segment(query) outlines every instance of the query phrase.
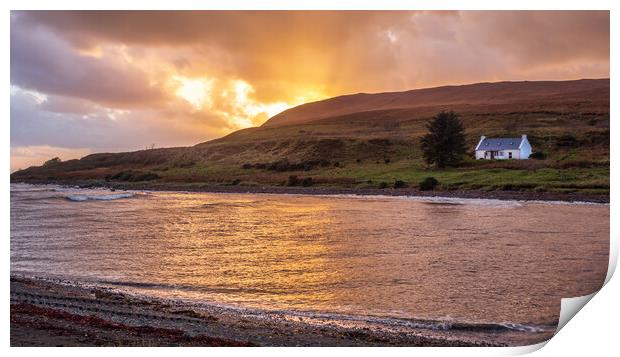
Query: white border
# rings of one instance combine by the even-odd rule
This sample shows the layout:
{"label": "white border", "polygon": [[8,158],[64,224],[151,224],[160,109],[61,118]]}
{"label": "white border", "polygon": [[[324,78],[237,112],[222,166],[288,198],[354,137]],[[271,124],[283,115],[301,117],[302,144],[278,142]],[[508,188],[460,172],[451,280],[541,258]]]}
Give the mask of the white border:
{"label": "white border", "polygon": [[[462,0],[409,1],[385,0],[380,1],[358,0],[354,2],[341,0],[279,0],[265,1],[231,0],[224,1],[164,0],[138,1],[118,0],[60,1],[28,0],[16,1],[10,0],[2,3],[7,7],[1,16],[4,31],[3,78],[5,85],[5,94],[2,98],[4,114],[1,133],[4,143],[4,152],[0,159],[7,172],[2,178],[4,186],[2,193],[2,217],[4,236],[4,269],[2,290],[7,300],[9,295],[8,286],[10,250],[10,200],[8,187],[10,167],[9,93],[10,71],[9,50],[10,32],[9,9],[213,9],[333,9],[356,9],[385,10],[413,9],[424,10],[566,10],[584,9],[595,10],[611,10],[611,114],[616,114],[618,98],[614,66],[618,61],[618,37],[620,31],[617,14],[620,2],[597,0],[581,1],[525,0],[518,1]],[[616,319],[619,315],[620,285],[617,278],[608,283],[576,317],[537,353],[544,355],[584,354],[599,351],[618,351]],[[366,348],[344,349],[334,348],[322,348],[319,353],[335,354],[345,352],[364,355],[372,355],[384,353],[401,355],[417,353],[437,355],[501,355],[528,352],[541,345],[528,348],[465,348],[428,348],[412,350],[408,348],[374,349]],[[249,353],[263,355],[286,355],[291,353],[304,355],[317,354],[316,349],[280,348],[240,349],[222,348],[205,350],[201,348],[184,348],[180,350],[150,348],[143,353],[166,355],[172,352],[201,355],[207,353],[216,355]],[[618,195],[614,185],[617,175],[618,140],[620,135],[612,118],[611,143],[611,237],[612,253],[609,260],[616,262],[618,250],[618,211],[613,204],[617,199]],[[95,355],[136,353],[134,349],[121,348],[113,350],[101,349],[52,349],[26,349],[11,349],[10,353],[43,353],[53,355],[74,355],[86,353]],[[9,345],[9,302],[2,306],[3,328],[3,341],[6,349]],[[608,276],[609,280],[612,272],[612,262]]]}

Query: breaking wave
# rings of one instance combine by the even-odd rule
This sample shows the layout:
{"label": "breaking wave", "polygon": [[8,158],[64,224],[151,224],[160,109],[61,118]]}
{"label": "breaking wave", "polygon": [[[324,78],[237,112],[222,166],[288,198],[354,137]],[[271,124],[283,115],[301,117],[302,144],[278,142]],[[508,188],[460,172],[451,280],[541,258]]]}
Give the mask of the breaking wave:
{"label": "breaking wave", "polygon": [[137,195],[134,193],[118,193],[116,194],[111,194],[89,195],[78,194],[76,195],[69,195],[65,196],[65,199],[77,202],[81,202],[91,200],[100,200],[107,201],[121,199],[131,198]]}
{"label": "breaking wave", "polygon": [[[555,331],[557,324],[542,325],[524,324],[509,322],[474,322],[457,320],[450,318],[429,319],[370,315],[358,315],[334,312],[281,309],[265,309],[223,304],[214,302],[198,301],[194,299],[164,298],[173,302],[199,306],[205,306],[218,307],[233,310],[256,317],[270,319],[276,317],[288,320],[296,321],[302,318],[307,323],[320,325],[325,324],[331,324],[362,327],[376,326],[404,331],[412,329],[419,330],[450,331],[499,333],[503,332],[542,333]],[[177,284],[155,283],[132,281],[104,280],[95,280],[93,286],[118,287],[120,293],[127,293],[135,289],[160,290],[164,292],[174,290],[181,290],[192,291],[199,290],[203,292],[220,293],[233,293],[237,290],[243,290],[218,287],[200,287]],[[258,289],[254,292],[265,292]],[[74,284],[79,285],[76,281]],[[169,295],[164,293],[163,296]]]}

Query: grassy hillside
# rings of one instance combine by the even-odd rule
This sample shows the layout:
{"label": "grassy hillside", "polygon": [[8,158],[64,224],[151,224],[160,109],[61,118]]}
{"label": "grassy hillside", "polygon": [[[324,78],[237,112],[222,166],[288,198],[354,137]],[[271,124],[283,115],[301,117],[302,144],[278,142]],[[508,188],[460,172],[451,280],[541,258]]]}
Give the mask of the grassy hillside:
{"label": "grassy hillside", "polygon": [[[148,182],[161,185],[168,183],[194,185],[302,185],[348,187],[392,187],[397,179],[414,188],[424,177],[432,176],[438,179],[442,190],[461,189],[609,193],[609,81],[605,79],[561,82],[508,82],[452,87],[395,93],[367,94],[339,97],[290,109],[276,116],[260,127],[241,130],[222,138],[190,147],[147,150],[128,153],[90,155],[80,159],[25,169],[10,175],[13,181],[74,181],[81,180],[119,182]],[[517,136],[527,134],[534,150],[545,153],[545,160],[507,161],[503,162],[467,159],[459,167],[443,170],[435,170],[426,166],[422,158],[419,143],[429,119],[440,110],[455,110],[464,122],[471,156],[480,136]]]}

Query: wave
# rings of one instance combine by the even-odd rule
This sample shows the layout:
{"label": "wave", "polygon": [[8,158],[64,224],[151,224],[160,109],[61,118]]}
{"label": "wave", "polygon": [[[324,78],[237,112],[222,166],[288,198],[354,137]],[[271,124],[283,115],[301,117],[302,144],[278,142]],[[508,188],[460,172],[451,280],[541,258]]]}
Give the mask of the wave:
{"label": "wave", "polygon": [[170,290],[191,292],[236,294],[234,293],[256,293],[260,294],[271,293],[275,294],[282,291],[254,288],[244,288],[217,286],[200,286],[185,284],[155,283],[120,280],[94,280],[95,284],[106,286],[113,286],[151,290],[170,291]]}
{"label": "wave", "polygon": [[[449,318],[428,319],[390,316],[362,315],[306,310],[274,309],[254,308],[210,302],[197,302],[192,299],[182,299],[174,298],[171,300],[191,305],[216,307],[239,311],[239,312],[257,317],[270,318],[277,317],[295,321],[302,317],[307,323],[326,324],[334,324],[358,326],[366,326],[370,325],[403,330],[415,329],[441,331],[480,332],[496,333],[507,332],[530,333],[543,333],[556,331],[557,324],[542,325],[524,324],[512,322],[477,322],[461,321]],[[142,289],[199,291],[213,293],[225,293],[248,292],[248,289],[241,289],[218,287],[202,287],[179,284],[156,283],[116,280],[95,280],[95,286],[113,286]],[[256,290],[250,292],[265,292]]]}
{"label": "wave", "polygon": [[42,185],[36,184],[14,183],[10,183],[10,191],[13,195],[13,193],[26,193],[49,192],[53,192],[57,191],[60,186],[58,185]]}
{"label": "wave", "polygon": [[54,188],[31,188],[23,189],[15,188],[11,188],[10,192],[13,193],[27,193],[34,192],[32,193],[45,192],[55,192],[58,190]]}
{"label": "wave", "polygon": [[39,201],[63,199],[70,201],[79,202],[93,200],[108,201],[135,197],[139,192],[125,191],[115,192],[105,189],[87,189],[76,187],[71,187],[54,185],[11,184],[11,200],[20,201]]}
{"label": "wave", "polygon": [[100,200],[107,201],[121,199],[136,197],[136,193],[118,193],[116,194],[111,194],[89,195],[78,194],[76,195],[68,195],[64,197],[66,199],[70,201],[81,202],[91,200]]}
{"label": "wave", "polygon": [[557,323],[543,324],[526,324],[511,322],[478,322],[458,320],[446,317],[434,319],[372,315],[306,310],[277,309],[242,306],[231,303],[221,303],[192,298],[168,297],[158,294],[144,293],[133,289],[142,288],[162,290],[192,288],[186,285],[129,281],[103,280],[86,281],[74,278],[70,280],[59,276],[35,276],[26,273],[12,271],[11,276],[45,281],[67,286],[75,286],[85,288],[100,288],[109,289],[113,286],[126,287],[118,289],[112,288],[115,292],[153,301],[158,301],[177,306],[182,306],[192,309],[200,310],[205,309],[216,309],[221,312],[230,312],[260,319],[273,320],[302,321],[306,323],[320,326],[323,325],[359,328],[379,328],[404,333],[408,333],[414,330],[425,330],[443,332],[476,333],[549,334],[557,329]]}
{"label": "wave", "polygon": [[417,329],[443,331],[482,332],[510,332],[539,333],[555,331],[557,325],[530,325],[511,322],[474,322],[460,321],[447,318],[433,319],[402,318],[396,317],[385,317],[358,315],[346,315],[335,313],[326,313],[304,312],[282,311],[294,317],[302,316],[311,320],[323,320],[333,322],[345,322],[386,326],[394,328]]}

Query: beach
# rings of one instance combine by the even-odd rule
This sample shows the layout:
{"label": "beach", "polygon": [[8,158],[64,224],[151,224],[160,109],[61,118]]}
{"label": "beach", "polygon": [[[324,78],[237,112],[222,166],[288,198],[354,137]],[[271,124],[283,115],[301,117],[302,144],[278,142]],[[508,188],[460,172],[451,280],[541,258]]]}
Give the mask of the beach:
{"label": "beach", "polygon": [[422,336],[415,333],[393,333],[389,331],[338,326],[319,325],[307,322],[302,318],[292,320],[276,313],[269,315],[253,315],[237,309],[211,306],[198,307],[177,301],[168,301],[128,295],[98,287],[83,287],[65,282],[54,282],[48,280],[11,276],[11,346],[502,346],[497,344],[482,341],[464,340]]}

